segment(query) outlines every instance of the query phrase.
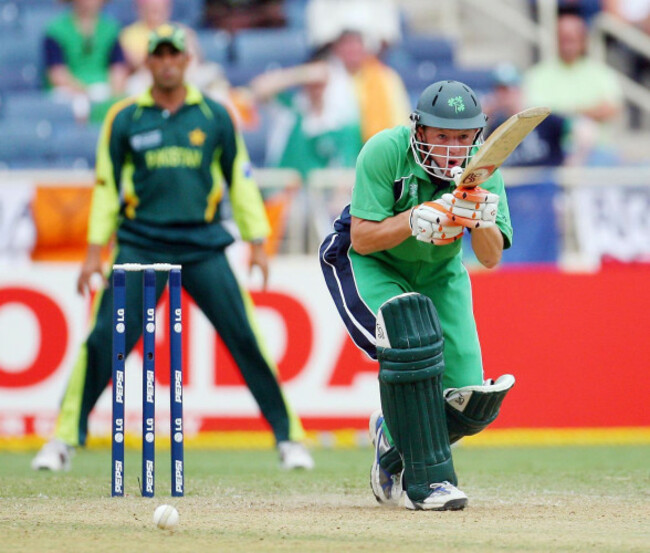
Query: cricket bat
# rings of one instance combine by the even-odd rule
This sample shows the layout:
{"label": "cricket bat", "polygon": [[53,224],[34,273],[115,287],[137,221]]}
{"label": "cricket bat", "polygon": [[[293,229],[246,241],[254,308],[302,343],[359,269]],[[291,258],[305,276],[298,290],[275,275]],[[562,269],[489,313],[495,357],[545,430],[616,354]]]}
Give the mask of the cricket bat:
{"label": "cricket bat", "polygon": [[512,116],[499,126],[478,149],[460,176],[454,179],[459,187],[473,188],[480,185],[490,178],[493,174],[524,139],[528,134],[550,114],[550,109],[545,107],[533,107],[522,111]]}

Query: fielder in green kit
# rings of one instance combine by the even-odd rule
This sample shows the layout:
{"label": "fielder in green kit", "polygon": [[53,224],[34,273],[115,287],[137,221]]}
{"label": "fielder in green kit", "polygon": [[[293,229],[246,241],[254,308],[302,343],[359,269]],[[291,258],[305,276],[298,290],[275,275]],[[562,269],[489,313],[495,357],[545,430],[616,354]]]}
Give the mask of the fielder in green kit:
{"label": "fielder in green kit", "polygon": [[[234,218],[243,239],[251,243],[251,264],[261,268],[266,286],[268,266],[263,244],[270,230],[261,196],[252,176],[247,150],[226,109],[183,82],[189,60],[183,29],[166,24],[152,32],[147,63],[153,78],[153,87],[141,96],[115,105],[106,117],[98,146],[97,177],[90,216],[88,253],[78,281],[79,293],[87,292],[91,275],[102,272],[101,251],[114,234],[117,238],[113,263],[182,263],[183,286],[211,322],[230,351],[260,409],[275,435],[282,468],[313,468],[313,459],[299,440],[304,436],[301,423],[286,403],[276,376],[276,369],[258,339],[252,314],[253,307],[248,293],[239,286],[225,256],[225,249],[234,239],[220,223],[219,205],[226,182]],[[93,327],[80,352],[64,394],[54,439],[45,444],[32,463],[33,469],[68,470],[73,446],[85,445],[89,414],[111,378],[112,300],[109,274],[104,289],[95,296]],[[132,350],[142,330],[142,288],[139,275],[129,274],[127,278],[127,352]],[[157,298],[163,293],[165,278],[157,279]]]}
{"label": "fielder in green kit", "polygon": [[484,379],[480,348],[473,312],[470,279],[462,263],[461,238],[466,227],[470,230],[472,248],[479,261],[489,269],[497,265],[513,237],[503,179],[498,170],[480,189],[457,188],[453,177],[460,174],[478,145],[487,119],[473,90],[457,81],[442,81],[425,88],[411,117],[412,127],[397,127],[379,133],[365,144],[357,160],[355,184],[350,202],[319,249],[322,269],[329,290],[350,335],[358,347],[379,363],[381,409],[370,417],[370,435],[376,450],[371,471],[371,488],[380,504],[401,504],[412,510],[456,510],[465,508],[468,498],[458,487],[449,445],[463,437],[480,432],[497,417],[502,400],[515,381],[510,374],[493,381]]}

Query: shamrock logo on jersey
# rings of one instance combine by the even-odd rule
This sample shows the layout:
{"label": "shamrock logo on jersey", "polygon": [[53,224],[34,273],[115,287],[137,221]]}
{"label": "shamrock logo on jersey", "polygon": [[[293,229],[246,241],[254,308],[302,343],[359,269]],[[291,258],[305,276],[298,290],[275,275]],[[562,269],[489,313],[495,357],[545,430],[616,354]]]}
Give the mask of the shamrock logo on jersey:
{"label": "shamrock logo on jersey", "polygon": [[465,107],[461,96],[457,96],[448,99],[448,104],[449,106],[454,108],[455,113],[459,113],[464,111]]}

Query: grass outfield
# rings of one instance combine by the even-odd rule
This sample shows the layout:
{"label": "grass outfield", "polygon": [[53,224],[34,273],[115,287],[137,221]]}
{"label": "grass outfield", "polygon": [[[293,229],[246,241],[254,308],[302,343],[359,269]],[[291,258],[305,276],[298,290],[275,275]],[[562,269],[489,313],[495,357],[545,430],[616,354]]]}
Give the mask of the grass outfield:
{"label": "grass outfield", "polygon": [[[286,473],[279,470],[274,451],[186,451],[186,496],[177,500],[169,499],[169,452],[160,451],[157,458],[157,497],[152,500],[138,497],[139,452],[129,452],[126,461],[126,499],[110,498],[110,451],[102,450],[81,451],[73,460],[73,470],[65,474],[34,473],[28,466],[33,454],[0,452],[0,552],[129,552],[280,551],[315,552],[386,551],[391,553],[421,551],[525,551],[529,552],[584,551],[648,551],[650,547],[650,446],[586,447],[456,448],[454,456],[461,487],[469,496],[469,507],[461,512],[418,512],[380,507],[368,488],[370,449],[315,450],[317,468],[310,473]],[[155,506],[166,502],[176,505],[182,518],[175,532],[157,530],[151,520]]]}

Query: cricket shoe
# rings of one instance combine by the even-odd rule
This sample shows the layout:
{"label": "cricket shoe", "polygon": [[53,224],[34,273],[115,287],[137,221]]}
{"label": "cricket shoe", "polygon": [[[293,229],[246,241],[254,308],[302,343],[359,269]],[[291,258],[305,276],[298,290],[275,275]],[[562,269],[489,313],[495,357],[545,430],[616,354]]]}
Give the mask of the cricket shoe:
{"label": "cricket shoe", "polygon": [[431,493],[425,499],[418,501],[411,500],[405,492],[404,497],[404,505],[407,509],[414,510],[432,510],[436,511],[455,510],[461,510],[465,508],[468,501],[466,494],[445,480],[445,482],[430,484]]}
{"label": "cricket shoe", "polygon": [[31,463],[32,470],[49,470],[54,472],[65,471],[69,471],[71,467],[71,458],[75,452],[74,448],[57,439],[53,439],[44,444]]}
{"label": "cricket shoe", "polygon": [[371,416],[369,422],[369,433],[371,441],[374,447],[374,454],[370,476],[370,485],[374,495],[379,503],[389,505],[398,505],[400,497],[402,494],[401,471],[399,474],[392,474],[382,468],[379,462],[381,456],[391,448],[384,431],[383,424],[384,419],[380,410],[377,410]]}
{"label": "cricket shoe", "polygon": [[310,470],[314,468],[314,461],[311,455],[305,446],[299,442],[289,441],[282,441],[277,444],[280,460],[281,468],[288,470],[301,469]]}

